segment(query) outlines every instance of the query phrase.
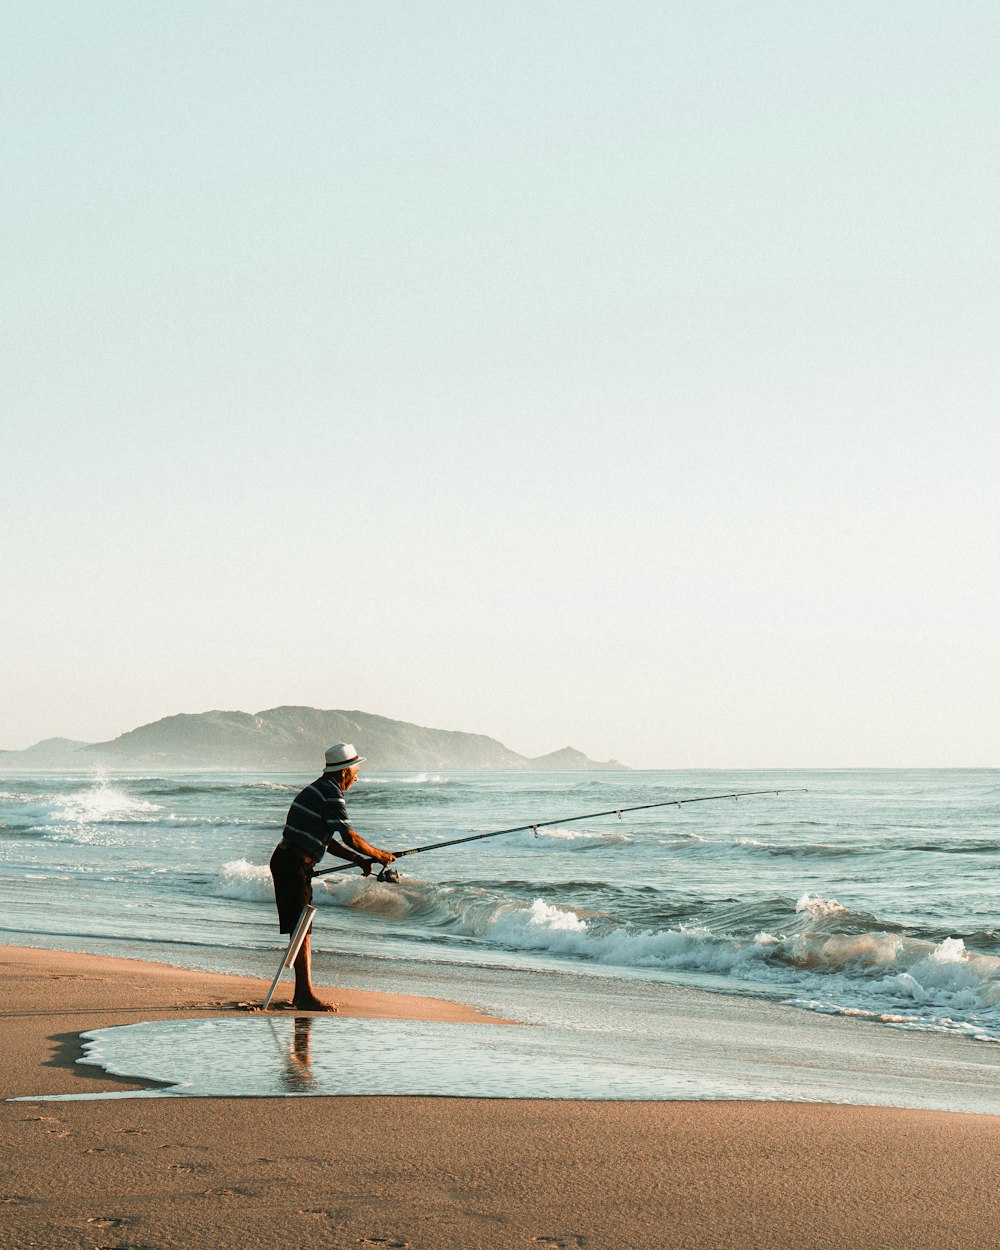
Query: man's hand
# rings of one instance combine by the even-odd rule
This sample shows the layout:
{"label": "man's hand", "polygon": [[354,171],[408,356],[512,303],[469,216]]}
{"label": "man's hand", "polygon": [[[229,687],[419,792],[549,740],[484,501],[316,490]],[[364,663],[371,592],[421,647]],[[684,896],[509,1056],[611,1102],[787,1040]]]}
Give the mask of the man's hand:
{"label": "man's hand", "polygon": [[368,877],[371,875],[375,860],[359,860],[357,864],[362,868],[363,876]]}
{"label": "man's hand", "polygon": [[344,836],[344,840],[347,845],[355,854],[369,856],[371,860],[385,866],[394,861],[395,857],[391,852],[382,850],[365,841],[351,828]]}

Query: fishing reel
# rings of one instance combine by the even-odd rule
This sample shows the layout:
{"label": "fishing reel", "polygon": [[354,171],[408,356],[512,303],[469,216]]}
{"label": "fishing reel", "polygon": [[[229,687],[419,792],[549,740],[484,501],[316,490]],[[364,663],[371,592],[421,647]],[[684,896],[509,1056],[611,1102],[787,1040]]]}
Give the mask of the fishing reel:
{"label": "fishing reel", "polygon": [[398,883],[400,879],[398,871],[390,865],[383,865],[376,877],[377,882],[390,883]]}

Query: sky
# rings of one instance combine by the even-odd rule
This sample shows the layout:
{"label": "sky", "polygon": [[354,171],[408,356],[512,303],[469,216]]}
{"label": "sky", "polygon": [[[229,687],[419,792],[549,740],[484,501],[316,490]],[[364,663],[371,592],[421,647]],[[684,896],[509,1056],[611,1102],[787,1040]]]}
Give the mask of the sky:
{"label": "sky", "polygon": [[0,308],[0,748],[17,749],[55,734],[94,742],[173,713],[295,705],[362,710],[435,727],[488,734],[529,755],[567,746],[646,768],[1000,766],[1000,412],[1000,90],[1000,10],[993,1],[739,0],[266,3],[35,0],[0,11],[0,106],[4,119]]}

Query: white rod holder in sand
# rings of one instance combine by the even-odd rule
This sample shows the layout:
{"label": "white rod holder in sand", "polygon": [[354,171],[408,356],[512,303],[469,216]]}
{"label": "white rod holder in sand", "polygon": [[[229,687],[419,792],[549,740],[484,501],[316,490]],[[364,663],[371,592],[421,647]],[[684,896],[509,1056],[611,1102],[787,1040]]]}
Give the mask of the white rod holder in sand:
{"label": "white rod holder in sand", "polygon": [[289,940],[288,946],[262,1005],[262,1010],[267,1011],[283,971],[292,966],[310,929],[313,918],[318,908],[311,905],[306,905],[303,910]]}

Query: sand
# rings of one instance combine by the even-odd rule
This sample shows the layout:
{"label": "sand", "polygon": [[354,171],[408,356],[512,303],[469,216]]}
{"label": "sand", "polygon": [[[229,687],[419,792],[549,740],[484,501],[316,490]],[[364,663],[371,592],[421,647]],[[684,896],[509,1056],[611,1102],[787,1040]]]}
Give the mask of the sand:
{"label": "sand", "polygon": [[[0,1246],[124,1250],[387,1247],[435,1250],[669,1247],[673,1250],[903,1247],[932,1250],[998,1246],[1000,1117],[858,1107],[746,1102],[599,1103],[371,1097],[295,1099],[158,1099],[0,1103]],[[0,947],[2,1093],[5,1097],[135,1088],[94,1068],[74,1066],[83,1029],[147,1019],[226,1014],[267,989],[261,982],[102,957]],[[460,1004],[411,997],[333,990],[345,1014],[470,1022],[485,1018]]]}

